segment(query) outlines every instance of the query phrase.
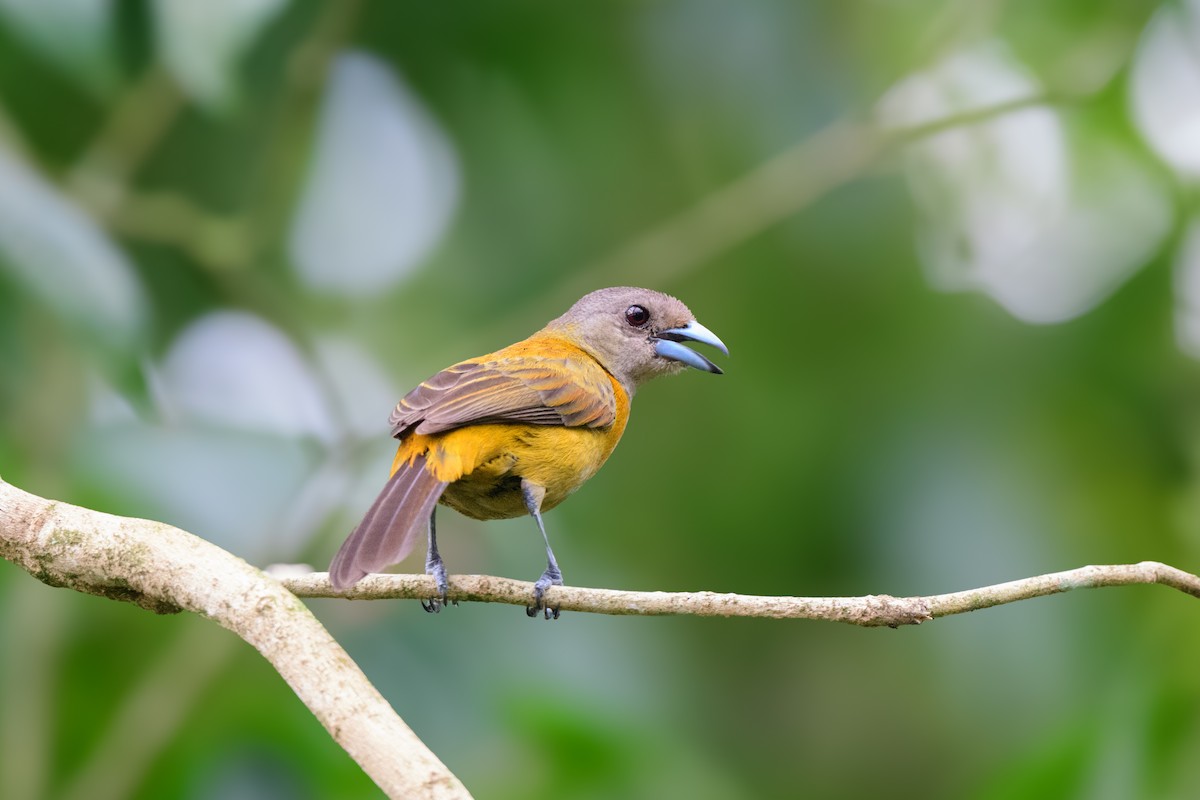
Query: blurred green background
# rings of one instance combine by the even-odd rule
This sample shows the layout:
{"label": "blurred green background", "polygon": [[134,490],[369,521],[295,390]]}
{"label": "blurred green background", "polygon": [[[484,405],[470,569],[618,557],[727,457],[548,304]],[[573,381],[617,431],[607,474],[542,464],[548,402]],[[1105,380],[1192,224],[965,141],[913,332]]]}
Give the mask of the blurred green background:
{"label": "blurred green background", "polygon": [[[568,583],[619,588],[817,595],[938,593],[1093,563],[1158,559],[1200,570],[1200,3],[704,0],[588,3],[251,0],[0,0],[0,475],[40,495],[181,525],[256,563],[309,562],[321,570],[384,480],[391,451],[384,420],[403,392],[441,367],[527,336],[588,289],[633,282],[675,293],[732,348],[723,378],[692,373],[645,387],[612,463],[546,521]],[[413,602],[312,602],[313,608],[417,733],[480,798],[1193,798],[1200,792],[1200,606],[1166,589],[1133,587],[1031,601],[898,631],[755,620],[637,619],[570,614],[551,625],[504,606],[464,605],[430,618]],[[50,589],[0,562],[0,784],[4,798],[367,798],[378,792],[253,651],[213,625]],[[540,539],[530,520],[480,524],[447,512],[440,518],[449,569],[534,579],[543,567]]]}

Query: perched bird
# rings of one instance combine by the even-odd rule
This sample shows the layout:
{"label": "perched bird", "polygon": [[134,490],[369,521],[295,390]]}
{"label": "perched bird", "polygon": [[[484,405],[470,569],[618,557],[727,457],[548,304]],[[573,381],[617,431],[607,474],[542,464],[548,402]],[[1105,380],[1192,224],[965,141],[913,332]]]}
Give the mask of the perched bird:
{"label": "perched bird", "polygon": [[390,478],[366,514],[335,555],[329,570],[334,589],[346,590],[368,574],[404,559],[422,534],[428,534],[426,573],[434,577],[438,594],[422,606],[434,613],[445,603],[448,591],[447,571],[437,549],[435,512],[438,501],[480,521],[532,515],[545,541],[548,566],[537,581],[528,614],[558,617],[558,609],[545,606],[544,593],[552,585],[562,585],[562,576],[546,534],[541,512],[554,508],[598,471],[615,448],[627,424],[632,396],[641,384],[656,376],[676,373],[688,366],[716,374],[723,372],[715,364],[682,343],[689,340],[713,346],[728,355],[728,348],[677,299],[645,288],[615,287],[589,293],[531,337],[493,353],[460,362],[434,375],[402,398],[390,416],[391,434],[400,441]]}

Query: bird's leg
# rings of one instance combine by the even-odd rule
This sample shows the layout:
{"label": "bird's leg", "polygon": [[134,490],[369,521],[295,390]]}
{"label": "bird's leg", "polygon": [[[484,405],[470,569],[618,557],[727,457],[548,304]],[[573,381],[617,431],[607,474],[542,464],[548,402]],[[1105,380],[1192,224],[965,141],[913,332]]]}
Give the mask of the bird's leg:
{"label": "bird's leg", "polygon": [[539,611],[543,612],[546,619],[558,619],[560,615],[559,608],[547,606],[544,601],[544,593],[552,585],[563,586],[562,575],[548,540],[540,510],[546,488],[523,479],[521,485],[524,501],[529,512],[534,518],[545,541],[548,565],[546,569],[535,583],[532,606],[527,607],[527,615],[534,618]]}
{"label": "bird's leg", "polygon": [[430,613],[438,613],[443,606],[447,605],[448,581],[446,570],[442,559],[437,548],[436,537],[436,506],[430,516],[428,534],[428,546],[425,567],[426,574],[434,577],[437,591],[437,595],[421,602],[423,609]]}

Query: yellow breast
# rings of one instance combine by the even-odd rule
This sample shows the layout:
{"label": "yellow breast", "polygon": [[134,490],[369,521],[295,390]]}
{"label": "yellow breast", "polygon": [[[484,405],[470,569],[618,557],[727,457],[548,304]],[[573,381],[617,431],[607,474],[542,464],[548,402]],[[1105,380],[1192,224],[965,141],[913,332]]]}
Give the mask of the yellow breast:
{"label": "yellow breast", "polygon": [[626,427],[630,405],[628,394],[611,375],[617,406],[614,424],[606,428],[569,427],[512,423],[471,425],[432,435],[413,434],[402,440],[393,465],[393,471],[419,454],[425,454],[427,467],[441,480],[450,483],[440,501],[473,519],[513,518],[528,513],[520,489],[521,480],[528,480],[547,489],[541,510],[554,508],[597,472],[614,450]]}

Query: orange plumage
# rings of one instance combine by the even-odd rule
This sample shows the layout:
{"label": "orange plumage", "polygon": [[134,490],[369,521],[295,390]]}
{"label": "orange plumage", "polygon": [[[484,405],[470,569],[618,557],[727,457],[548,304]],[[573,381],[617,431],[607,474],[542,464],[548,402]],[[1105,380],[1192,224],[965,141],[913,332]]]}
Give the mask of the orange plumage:
{"label": "orange plumage", "polygon": [[[401,440],[388,482],[362,521],[337,553],[329,570],[335,588],[347,588],[365,575],[404,558],[424,531],[430,533],[426,569],[435,579],[439,596],[425,606],[436,611],[447,596],[448,582],[437,547],[433,511],[438,501],[470,517],[483,520],[532,515],[545,536],[541,512],[555,507],[597,472],[614,450],[626,427],[633,392],[645,379],[689,366],[719,373],[714,364],[679,343],[684,340],[700,341],[725,349],[719,339],[696,322],[681,302],[652,291],[622,287],[590,293],[535,335],[501,350],[455,364],[422,383],[400,401],[390,418],[393,436]],[[536,585],[533,612],[542,607],[542,594],[562,579],[547,538],[548,567]]]}
{"label": "orange plumage", "polygon": [[[440,501],[470,517],[483,520],[517,517],[529,513],[519,495],[501,492],[504,480],[516,473],[546,488],[541,510],[551,510],[593,475],[609,457],[625,430],[630,408],[629,395],[619,382],[578,346],[555,336],[538,335],[497,352],[461,363],[497,365],[493,369],[508,376],[534,366],[539,390],[554,397],[552,409],[583,409],[604,424],[598,427],[495,423],[478,423],[433,434],[412,433],[401,440],[391,472],[421,456],[426,456],[426,470],[449,485]],[[480,406],[496,407],[500,390],[491,384],[478,389]]]}

